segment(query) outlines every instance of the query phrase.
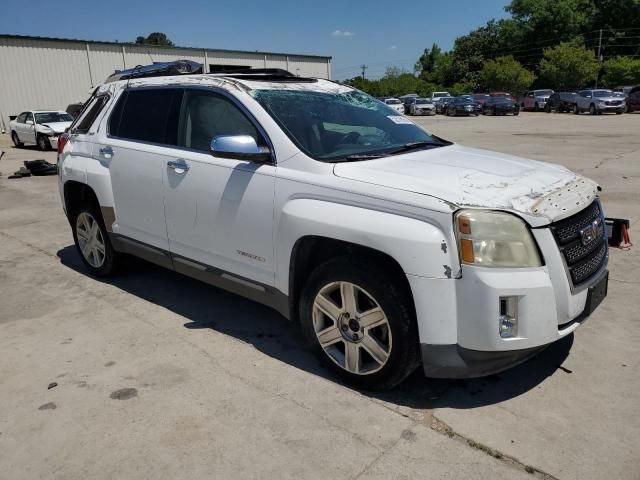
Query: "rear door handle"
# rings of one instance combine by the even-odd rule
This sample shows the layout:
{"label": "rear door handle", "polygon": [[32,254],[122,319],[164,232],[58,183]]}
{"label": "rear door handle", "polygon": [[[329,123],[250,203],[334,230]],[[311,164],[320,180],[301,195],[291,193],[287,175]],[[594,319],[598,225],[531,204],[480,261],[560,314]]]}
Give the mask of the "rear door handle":
{"label": "rear door handle", "polygon": [[175,171],[175,173],[181,174],[186,172],[189,170],[189,166],[187,164],[184,160],[179,159],[177,160],[171,160],[167,162],[167,166]]}
{"label": "rear door handle", "polygon": [[110,146],[100,147],[99,152],[100,154],[108,158],[109,157],[113,156],[114,153],[112,148]]}

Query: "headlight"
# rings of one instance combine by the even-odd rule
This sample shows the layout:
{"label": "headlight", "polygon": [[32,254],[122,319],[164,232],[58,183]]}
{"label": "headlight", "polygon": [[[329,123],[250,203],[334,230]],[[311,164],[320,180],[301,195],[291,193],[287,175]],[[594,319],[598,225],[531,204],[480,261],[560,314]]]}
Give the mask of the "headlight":
{"label": "headlight", "polygon": [[536,267],[542,265],[535,243],[524,221],[513,215],[504,212],[480,210],[462,210],[455,215],[455,223],[461,262],[465,264],[488,267],[506,268],[511,267]]}

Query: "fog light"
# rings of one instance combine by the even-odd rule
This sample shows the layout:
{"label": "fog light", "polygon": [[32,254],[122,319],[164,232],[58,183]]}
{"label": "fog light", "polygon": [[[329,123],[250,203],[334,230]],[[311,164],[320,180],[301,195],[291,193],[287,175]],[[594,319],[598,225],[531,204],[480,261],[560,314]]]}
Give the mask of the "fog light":
{"label": "fog light", "polygon": [[500,297],[499,302],[499,310],[500,314],[498,318],[499,322],[499,334],[501,338],[509,338],[516,337],[518,332],[518,297],[514,296],[508,297]]}

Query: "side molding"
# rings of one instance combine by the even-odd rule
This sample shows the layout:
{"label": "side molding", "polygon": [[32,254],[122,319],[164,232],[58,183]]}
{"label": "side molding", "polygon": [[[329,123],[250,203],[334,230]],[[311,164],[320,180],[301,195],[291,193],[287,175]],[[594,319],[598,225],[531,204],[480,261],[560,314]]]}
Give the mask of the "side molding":
{"label": "side molding", "polygon": [[214,286],[257,302],[275,309],[286,318],[290,318],[288,296],[270,286],[261,284],[220,269],[180,256],[129,238],[121,235],[110,233],[109,237],[116,251],[133,255],[158,265],[188,276]]}

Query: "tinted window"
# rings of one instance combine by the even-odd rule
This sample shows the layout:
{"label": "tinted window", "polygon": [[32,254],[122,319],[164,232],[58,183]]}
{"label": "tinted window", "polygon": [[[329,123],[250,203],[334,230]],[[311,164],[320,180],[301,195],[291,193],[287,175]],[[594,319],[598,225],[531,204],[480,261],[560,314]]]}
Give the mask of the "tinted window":
{"label": "tinted window", "polygon": [[19,123],[25,123],[26,118],[27,114],[27,112],[23,112],[17,117],[16,122]]}
{"label": "tinted window", "polygon": [[182,95],[182,90],[174,89],[135,89],[124,92],[109,119],[109,131],[110,135],[122,138],[147,142],[171,145],[176,145],[177,128],[179,113],[179,105]]}
{"label": "tinted window", "polygon": [[26,121],[30,121],[32,122],[34,121],[34,117],[32,112],[28,112],[27,114]]}
{"label": "tinted window", "polygon": [[66,113],[56,112],[47,112],[43,113],[36,113],[35,115],[37,123],[41,124],[46,123],[69,122],[73,120],[73,119],[70,115]]}
{"label": "tinted window", "polygon": [[178,140],[178,146],[209,152],[211,141],[215,136],[226,135],[251,135],[258,144],[264,144],[259,135],[254,125],[238,107],[225,97],[208,92],[192,90],[194,91],[186,91],[183,106],[183,113],[179,129]]}
{"label": "tinted window", "polygon": [[97,97],[92,101],[88,105],[83,111],[76,121],[72,126],[71,131],[74,133],[87,133],[94,121],[105,105],[109,97],[106,95],[102,95]]}

